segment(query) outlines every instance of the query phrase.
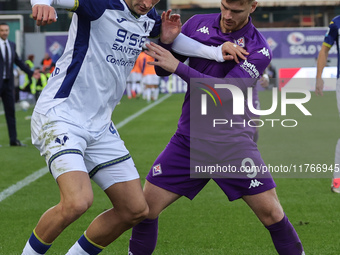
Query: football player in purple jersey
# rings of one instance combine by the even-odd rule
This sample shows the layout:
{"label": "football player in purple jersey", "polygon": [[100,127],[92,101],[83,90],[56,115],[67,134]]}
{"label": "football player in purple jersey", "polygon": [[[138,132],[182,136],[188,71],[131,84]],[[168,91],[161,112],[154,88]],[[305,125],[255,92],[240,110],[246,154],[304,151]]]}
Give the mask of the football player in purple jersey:
{"label": "football player in purple jersey", "polygon": [[[240,170],[246,162],[254,166],[265,166],[253,138],[254,128],[250,125],[225,126],[213,131],[210,126],[201,123],[197,124],[192,118],[201,110],[200,104],[192,102],[195,94],[192,78],[219,78],[240,81],[236,83],[237,89],[246,94],[248,88],[253,87],[270,62],[272,57],[269,47],[265,39],[252,23],[250,14],[254,12],[257,6],[257,2],[253,0],[221,0],[221,13],[195,15],[185,23],[182,29],[182,33],[207,45],[217,46],[228,40],[235,49],[245,49],[249,53],[245,60],[220,63],[200,58],[190,57],[189,66],[182,63],[186,58],[178,55],[174,57],[169,50],[172,45],[150,43],[148,54],[157,60],[154,64],[159,75],[177,74],[187,82],[189,88],[184,100],[181,116],[178,123],[178,129],[168,144],[155,161],[148,175],[144,188],[145,197],[149,207],[149,214],[147,218],[133,228],[129,249],[129,255],[144,255],[151,254],[154,250],[157,242],[158,228],[158,216],[164,209],[183,195],[192,200],[212,178],[225,193],[230,201],[242,198],[246,202],[269,232],[277,252],[282,255],[300,255],[305,254],[300,240],[293,226],[287,218],[279,201],[275,189],[276,185],[269,172],[250,175],[241,174],[239,178],[219,178],[215,176],[211,178],[192,178],[190,170],[192,162],[204,163],[216,159],[223,163],[228,163]],[[232,93],[218,93],[223,103],[223,112],[216,107],[215,111],[222,114],[224,118],[240,123],[250,123],[251,118],[247,112],[247,106],[243,115],[234,115],[232,109]]]}

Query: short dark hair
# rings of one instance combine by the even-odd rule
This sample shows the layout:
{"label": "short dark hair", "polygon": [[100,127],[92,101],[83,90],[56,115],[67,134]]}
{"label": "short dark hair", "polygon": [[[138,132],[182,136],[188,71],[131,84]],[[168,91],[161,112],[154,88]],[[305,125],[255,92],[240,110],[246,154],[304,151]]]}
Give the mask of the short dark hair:
{"label": "short dark hair", "polygon": [[29,54],[28,57],[29,60],[33,61],[35,57],[33,54]]}
{"label": "short dark hair", "polygon": [[0,26],[3,25],[7,25],[7,26],[9,25],[5,22],[1,22],[0,25]]}
{"label": "short dark hair", "polygon": [[240,2],[242,5],[248,3],[246,4],[251,4],[256,0],[227,0],[225,1],[230,3],[235,2]]}

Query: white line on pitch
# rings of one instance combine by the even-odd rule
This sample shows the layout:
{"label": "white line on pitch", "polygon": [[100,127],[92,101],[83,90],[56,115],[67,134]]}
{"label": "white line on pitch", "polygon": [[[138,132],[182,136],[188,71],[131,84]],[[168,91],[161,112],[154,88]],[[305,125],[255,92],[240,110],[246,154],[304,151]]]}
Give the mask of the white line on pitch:
{"label": "white line on pitch", "polygon": [[117,130],[118,129],[122,127],[128,123],[129,122],[138,117],[145,112],[162,102],[171,96],[171,94],[167,94],[163,97],[162,97],[158,100],[147,106],[143,108],[139,111],[132,115],[128,117],[116,125]]}
{"label": "white line on pitch", "polygon": [[22,188],[28,185],[41,177],[47,173],[48,171],[47,167],[46,167],[39,170],[28,176],[22,180],[11,186],[0,193],[0,202],[12,195],[16,192],[20,190]]}
{"label": "white line on pitch", "polygon": [[[22,180],[13,185],[6,189],[1,192],[0,193],[0,202],[12,195],[16,192],[38,179],[44,175],[48,172],[48,169],[49,168],[45,167],[41,169],[28,176]],[[125,119],[116,125],[116,129],[121,128],[125,125],[131,121],[135,119],[147,111],[165,100],[171,96],[171,94],[168,94],[151,104],[141,109],[141,110]]]}

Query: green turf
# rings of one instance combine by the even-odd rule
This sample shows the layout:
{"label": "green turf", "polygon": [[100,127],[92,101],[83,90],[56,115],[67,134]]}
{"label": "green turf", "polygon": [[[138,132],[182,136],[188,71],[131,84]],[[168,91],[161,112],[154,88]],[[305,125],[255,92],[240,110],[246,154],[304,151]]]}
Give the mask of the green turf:
{"label": "green turf", "polygon": [[[269,235],[249,208],[240,200],[230,203],[215,183],[211,182],[205,188],[193,201],[184,198],[180,199],[161,214],[159,222],[159,239],[155,254],[164,255],[229,254],[233,255],[276,254]],[[286,119],[291,118],[297,119],[299,124],[294,128],[271,127],[266,125],[260,129],[259,148],[266,163],[274,165],[303,164],[332,164],[334,159],[334,150],[339,134],[339,120],[334,92],[326,92],[323,97],[313,97],[306,106],[313,116],[305,116],[298,110],[289,106],[287,116],[281,116],[279,111],[268,118]],[[339,206],[340,195],[330,193],[330,184],[331,172],[321,178],[275,178],[279,197],[286,213],[299,234],[307,254],[321,255],[334,254],[338,248]],[[50,207],[58,203],[59,191],[52,177],[48,173],[41,178],[0,202],[1,225],[0,230],[0,254],[9,255],[19,254],[42,213]],[[153,161],[165,146],[176,129],[184,94],[176,94],[142,115],[119,130],[120,134],[134,159],[143,181]],[[0,176],[0,192],[41,168],[46,166],[44,160],[30,143],[30,121],[24,118],[31,114],[32,108],[27,112],[17,111],[18,138],[25,141],[29,146],[22,148],[9,147],[7,129],[3,115],[0,116]],[[65,254],[68,249],[80,236],[95,216],[110,207],[110,203],[101,190],[94,184],[95,199],[92,207],[82,217],[63,232],[50,249],[49,254]],[[128,100],[124,97],[112,118],[116,124],[147,105],[144,100]],[[102,254],[127,254],[128,240],[131,232],[127,231],[114,243],[109,246]],[[270,107],[271,99],[270,91],[260,92],[260,98],[263,110]]]}

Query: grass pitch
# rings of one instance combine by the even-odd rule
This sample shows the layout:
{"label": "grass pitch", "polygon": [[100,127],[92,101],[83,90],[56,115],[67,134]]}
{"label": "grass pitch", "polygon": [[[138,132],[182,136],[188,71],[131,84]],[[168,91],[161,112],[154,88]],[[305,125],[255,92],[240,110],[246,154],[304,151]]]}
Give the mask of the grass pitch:
{"label": "grass pitch", "polygon": [[[233,255],[263,255],[276,254],[268,232],[242,200],[230,203],[215,183],[210,182],[193,201],[181,198],[162,213],[159,222],[159,237],[155,254],[164,255],[228,254]],[[265,162],[272,165],[333,164],[335,146],[339,135],[339,118],[336,105],[335,92],[326,92],[323,97],[314,97],[305,105],[313,116],[305,116],[293,106],[287,108],[287,116],[281,116],[279,110],[267,118],[286,119],[296,119],[299,125],[294,128],[285,128],[279,125],[272,127],[267,124],[260,128],[259,149]],[[315,179],[316,175],[310,174],[304,178],[275,178],[277,185],[277,192],[284,210],[297,231],[303,243],[306,254],[322,255],[335,254],[338,249],[339,209],[340,195],[329,192],[332,172],[328,172]],[[0,254],[7,255],[21,254],[22,249],[41,215],[45,210],[59,202],[59,192],[54,180],[48,173],[0,202],[1,225],[0,230]],[[120,134],[131,154],[140,173],[142,183],[152,163],[165,146],[176,129],[184,94],[176,94],[119,129]],[[44,158],[40,157],[38,151],[30,142],[30,122],[27,117],[32,113],[32,108],[27,111],[17,111],[17,120],[18,138],[29,145],[23,148],[9,147],[7,129],[4,115],[0,115],[0,186],[0,193],[45,166]],[[94,184],[94,204],[83,216],[64,231],[55,242],[48,254],[65,254],[87,227],[95,216],[110,207],[110,203],[102,191]],[[113,120],[117,124],[128,116],[132,115],[147,105],[144,100],[129,100],[124,97],[113,115]],[[126,254],[131,231],[127,231],[101,254]],[[269,109],[271,102],[271,92],[260,92],[260,100],[263,109]]]}

